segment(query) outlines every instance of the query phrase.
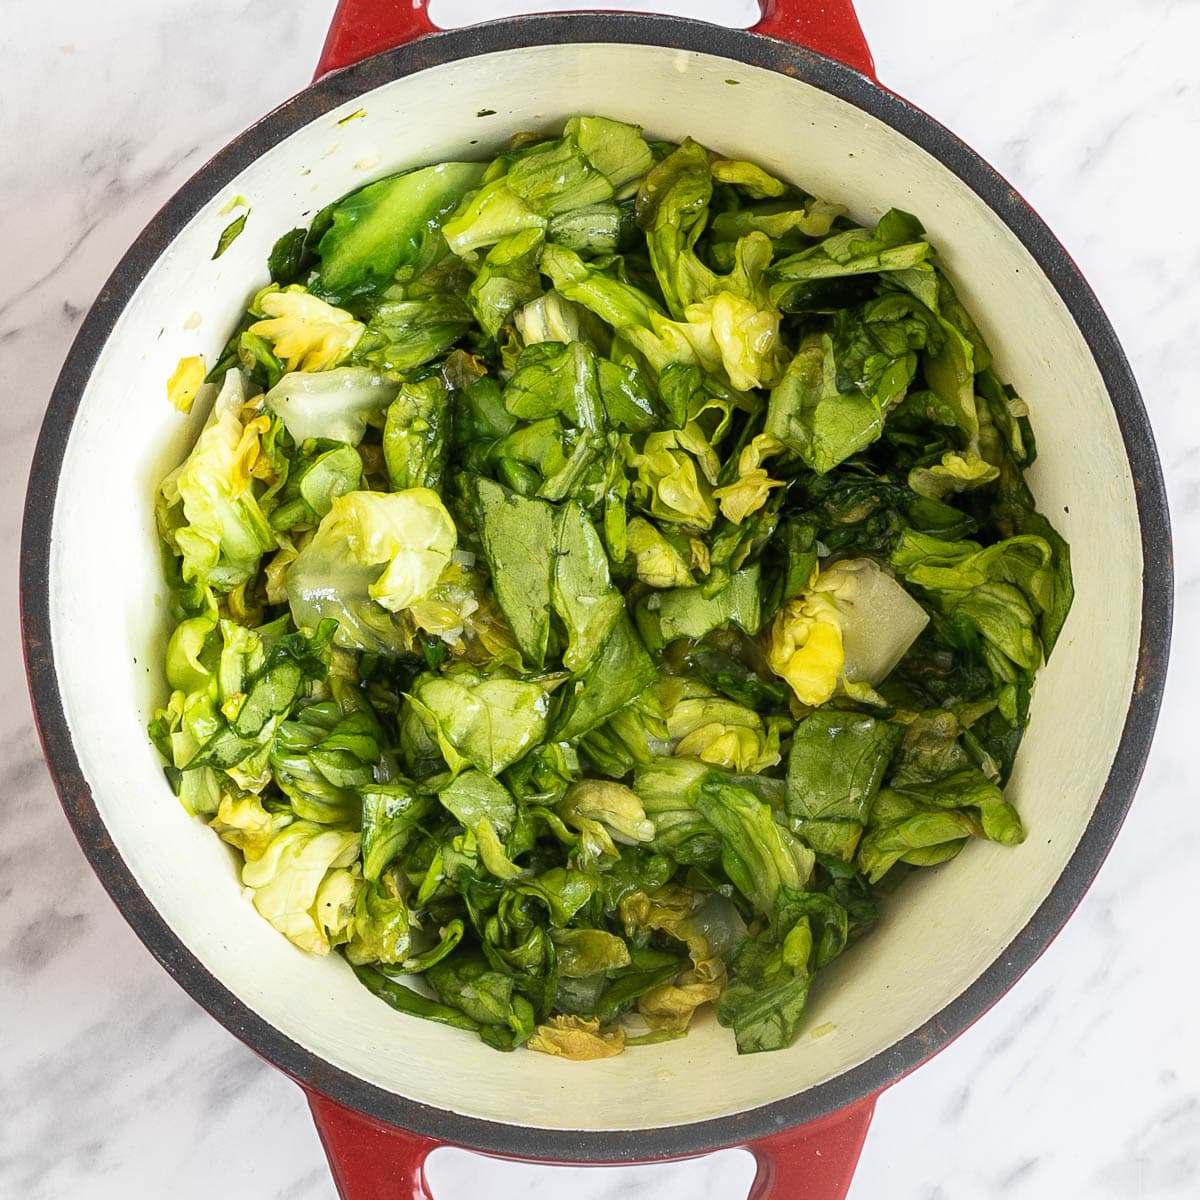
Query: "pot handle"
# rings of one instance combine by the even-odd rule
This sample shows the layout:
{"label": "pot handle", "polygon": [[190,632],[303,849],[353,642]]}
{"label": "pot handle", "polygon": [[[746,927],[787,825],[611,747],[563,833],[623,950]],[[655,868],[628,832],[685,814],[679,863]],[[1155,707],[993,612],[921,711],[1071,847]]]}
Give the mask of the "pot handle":
{"label": "pot handle", "polygon": [[433,1200],[425,1181],[424,1164],[429,1154],[443,1143],[393,1126],[386,1125],[341,1105],[318,1093],[306,1090],[310,1109],[341,1200]]}
{"label": "pot handle", "polygon": [[844,1200],[856,1169],[873,1115],[877,1097],[872,1095],[815,1121],[759,1140],[746,1146],[757,1160],[757,1171],[747,1200]]}
{"label": "pot handle", "polygon": [[[351,65],[367,57],[439,31],[428,15],[428,0],[339,0],[319,61],[315,78]],[[761,20],[749,31],[788,42],[831,57],[874,79],[873,60],[851,0],[760,0]]]}
{"label": "pot handle", "polygon": [[[308,1091],[308,1101],[341,1200],[433,1200],[424,1172],[425,1160],[432,1151],[445,1143],[385,1124],[343,1106],[318,1093]],[[808,1124],[764,1138],[743,1147],[753,1153],[758,1166],[747,1200],[830,1200],[844,1200],[858,1162],[873,1113],[876,1097],[872,1096]]]}

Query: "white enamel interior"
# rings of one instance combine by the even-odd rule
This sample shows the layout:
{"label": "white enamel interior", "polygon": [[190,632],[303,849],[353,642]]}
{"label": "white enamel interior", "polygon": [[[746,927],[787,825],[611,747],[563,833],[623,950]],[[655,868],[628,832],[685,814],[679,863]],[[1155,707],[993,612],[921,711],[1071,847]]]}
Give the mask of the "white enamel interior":
{"label": "white enamel interior", "polygon": [[[77,752],[113,841],[147,895],[194,955],[246,1004],[294,1040],[347,1072],[418,1101],[492,1120],[555,1128],[609,1129],[684,1123],[744,1110],[802,1091],[865,1061],[919,1026],[969,986],[1025,925],[1065,866],[1096,804],[1119,739],[1132,682],[1139,625],[1141,556],[1131,477],[1110,402],[1086,343],[1039,268],[1008,229],[948,169],[871,116],[792,78],[715,57],[655,47],[582,44],[529,47],[429,69],[355,99],[276,145],[206,205],[152,269],[119,322],[87,387],[63,463],[51,567],[53,646]],[[536,1054],[498,1055],[468,1035],[398,1015],[368,995],[339,961],[307,957],[274,932],[243,897],[227,847],[174,802],[144,731],[153,704],[162,698],[163,593],[152,522],[154,484],[183,454],[203,414],[183,418],[165,402],[164,383],[180,356],[201,353],[212,363],[253,290],[267,281],[263,265],[274,238],[350,188],[386,173],[440,159],[484,156],[514,129],[553,128],[578,111],[641,122],[652,136],[693,137],[729,155],[748,157],[871,220],[893,204],[919,214],[996,352],[999,370],[1030,403],[1041,454],[1031,479],[1039,501],[1072,545],[1078,598],[1062,639],[1037,688],[1032,721],[1010,789],[1031,833],[1021,849],[974,844],[955,862],[914,879],[887,905],[880,929],[833,968],[813,992],[810,1028],[832,1023],[834,1031],[781,1053],[738,1058],[729,1032],[705,1022],[687,1038],[581,1067]],[[210,259],[219,233],[231,218],[220,207],[240,193],[252,208],[244,233],[219,261]],[[340,126],[338,120],[361,107],[366,115]]]}

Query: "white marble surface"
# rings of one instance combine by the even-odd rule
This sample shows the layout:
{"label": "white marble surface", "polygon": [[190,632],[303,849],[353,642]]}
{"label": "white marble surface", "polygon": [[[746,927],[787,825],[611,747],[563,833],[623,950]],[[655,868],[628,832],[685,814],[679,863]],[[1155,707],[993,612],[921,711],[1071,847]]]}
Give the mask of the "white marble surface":
{"label": "white marble surface", "polygon": [[[1200,1197],[1200,1035],[1196,1027],[1195,868],[1200,841],[1196,770],[1188,766],[1200,696],[1200,440],[1194,365],[1200,336],[1200,142],[1198,0],[972,0],[858,0],[882,79],[955,130],[1003,172],[1049,221],[1099,293],[1135,366],[1155,425],[1173,504],[1178,572],[1177,632],[1166,709],[1141,793],[1113,854],[1067,930],[1005,1000],[948,1050],[883,1096],[851,1195],[852,1200],[1048,1200]],[[233,0],[2,1],[0,13],[0,542],[6,562],[0,601],[11,615],[0,636],[0,888],[5,930],[0,947],[0,1196],[27,1199],[146,1197],[331,1200],[335,1193],[299,1091],[207,1016],[156,965],[109,903],[72,839],[42,764],[21,673],[15,571],[25,475],[46,399],[78,323],[120,254],[162,202],[228,138],[307,82],[324,34],[333,0],[281,7]],[[488,1196],[719,1200],[746,1195],[748,1162],[733,1153],[701,1164],[585,1171],[495,1167],[487,1175]],[[471,1163],[445,1157],[432,1168],[437,1200],[461,1200],[478,1189]],[[674,11],[743,13],[747,5],[677,2]],[[459,18],[486,5],[446,2]]]}

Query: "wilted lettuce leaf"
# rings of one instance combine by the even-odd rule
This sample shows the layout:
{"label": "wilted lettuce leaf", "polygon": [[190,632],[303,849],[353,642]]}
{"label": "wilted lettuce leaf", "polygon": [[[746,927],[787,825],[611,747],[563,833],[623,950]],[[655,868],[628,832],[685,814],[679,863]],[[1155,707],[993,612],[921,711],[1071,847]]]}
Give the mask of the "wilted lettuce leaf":
{"label": "wilted lettuce leaf", "polygon": [[970,490],[987,486],[999,478],[999,470],[971,451],[960,454],[947,450],[939,462],[927,467],[915,467],[909,472],[908,483],[914,492],[941,501],[952,493]]}
{"label": "wilted lettuce leaf", "polygon": [[616,203],[602,202],[559,214],[549,220],[546,230],[546,239],[583,255],[595,256],[601,254],[616,251],[621,241],[625,226],[622,210]]}
{"label": "wilted lettuce leaf", "polygon": [[914,859],[917,865],[930,865],[957,854],[968,837],[981,835],[982,831],[977,821],[965,811],[955,809],[945,810],[923,804],[916,798],[885,788],[879,793],[874,806],[870,825],[857,851],[857,866],[872,883],[877,882],[896,862]]}
{"label": "wilted lettuce leaf", "polygon": [[551,596],[554,609],[562,619],[568,635],[568,644],[562,655],[564,667],[573,672],[582,672],[593,660],[600,646],[625,608],[622,599],[612,583],[608,563],[601,540],[583,508],[576,503],[569,502],[561,507],[556,518]]}
{"label": "wilted lettuce leaf", "polygon": [[619,853],[614,844],[635,845],[652,841],[655,836],[655,826],[647,817],[637,793],[619,783],[605,780],[588,779],[573,783],[556,806],[556,813],[571,827],[580,833],[583,860],[594,863],[602,860],[615,861]]}
{"label": "wilted lettuce leaf", "polygon": [[456,293],[435,290],[412,298],[405,296],[385,300],[377,304],[354,355],[354,360],[364,363],[390,378],[402,379],[408,372],[432,362],[456,345],[470,330],[473,319],[470,309]]}
{"label": "wilted lettuce leaf", "polygon": [[734,1029],[739,1053],[752,1053],[792,1046],[799,1033],[813,973],[841,952],[848,940],[849,914],[833,897],[818,893],[804,893],[785,885],[780,888],[767,932],[744,940],[733,953],[730,983],[717,1004],[718,1021]]}
{"label": "wilted lettuce leaf", "polygon": [[400,267],[416,263],[439,218],[455,206],[466,191],[476,185],[484,172],[481,163],[442,163],[378,181],[344,197],[330,214],[331,225],[319,243],[320,265],[311,285],[314,293],[337,305],[386,287]]}
{"label": "wilted lettuce leaf", "polygon": [[[745,234],[752,232],[764,232],[779,248],[792,246],[797,240],[803,242],[824,237],[830,233],[835,219],[846,214],[844,206],[813,198],[802,200],[791,197],[783,197],[720,212],[712,218],[710,233],[715,244],[732,243]],[[714,173],[718,170],[717,164],[713,164]]]}
{"label": "wilted lettuce leaf", "polygon": [[594,432],[600,429],[605,419],[595,356],[582,342],[564,344],[542,341],[523,352],[504,391],[505,406],[512,415],[527,420],[558,416],[564,417],[570,425]]}
{"label": "wilted lettuce leaf", "polygon": [[651,595],[639,606],[637,613],[639,626],[650,646],[656,650],[679,638],[699,640],[712,630],[734,625],[751,635],[758,633],[761,623],[761,583],[758,565],[734,575],[721,589],[708,596],[700,589],[675,588],[660,595]]}
{"label": "wilted lettuce leaf", "polygon": [[747,926],[733,902],[718,893],[700,894],[685,885],[670,883],[647,892],[639,891],[625,896],[620,902],[619,910],[628,935],[633,936],[639,931],[658,931],[685,944],[692,964],[692,973],[696,979],[711,982],[722,980],[725,972],[725,959],[747,933]]}
{"label": "wilted lettuce leaf", "polygon": [[815,862],[812,852],[775,821],[771,807],[749,791],[713,773],[700,782],[696,806],[722,838],[722,867],[738,890],[760,914],[770,914],[781,885],[801,890],[807,883]]}
{"label": "wilted lettuce leaf", "polygon": [[913,380],[918,364],[917,351],[928,343],[930,314],[914,313],[914,302],[905,295],[891,294],[868,302],[858,310],[838,310],[832,332],[807,334],[772,395],[765,432],[800,455],[809,468],[823,474],[880,438],[887,414],[901,402]]}
{"label": "wilted lettuce leaf", "polygon": [[382,731],[370,714],[358,712],[343,716],[336,703],[308,705],[295,720],[281,722],[276,732],[269,760],[278,786],[290,798],[294,812],[307,820],[328,824],[340,823],[359,824],[363,804],[357,790],[373,784],[374,768],[380,759]]}
{"label": "wilted lettuce leaf", "polygon": [[244,379],[236,369],[229,370],[211,415],[186,461],[162,483],[159,528],[166,541],[181,553],[183,577],[226,592],[248,579],[257,568],[261,556],[276,545],[275,535],[259,504],[251,471],[259,452],[259,440],[266,427],[260,417],[243,424],[238,415],[245,400]]}
{"label": "wilted lettuce leaf", "polygon": [[542,683],[500,676],[486,677],[465,669],[451,676],[425,674],[414,683],[409,703],[429,735],[436,741],[449,766],[455,770],[469,764],[494,777],[545,737],[549,707],[549,696]]}
{"label": "wilted lettuce leaf", "polygon": [[689,560],[693,556],[686,538],[667,534],[642,516],[635,516],[625,524],[625,540],[627,552],[634,557],[636,574],[639,580],[652,587],[662,589],[694,587],[696,583]]}
{"label": "wilted lettuce leaf", "polygon": [[308,444],[312,451],[308,457],[298,451],[292,462],[284,486],[277,495],[278,502],[271,514],[271,524],[279,532],[315,527],[330,510],[334,499],[360,489],[362,485],[363,460],[353,446],[322,441]]}
{"label": "wilted lettuce leaf", "polygon": [[712,492],[719,470],[719,459],[698,426],[690,425],[683,430],[652,433],[645,438],[640,450],[630,454],[629,464],[638,473],[633,485],[633,495],[638,505],[655,518],[705,529],[710,528],[717,514]]}
{"label": "wilted lettuce leaf", "polygon": [[353,915],[349,922],[350,935],[345,952],[349,961],[356,964],[377,963],[391,966],[404,962],[410,943],[410,915],[408,907],[402,897],[388,893],[375,884],[368,883],[357,889]]}
{"label": "wilted lettuce leaf", "polygon": [[433,798],[418,792],[409,781],[395,779],[387,783],[373,783],[360,788],[361,807],[363,874],[368,881],[378,883],[383,872],[404,850],[410,839],[435,806]]}
{"label": "wilted lettuce leaf", "polygon": [[696,759],[656,757],[636,770],[632,786],[641,800],[648,819],[652,821],[655,828],[654,849],[681,864],[712,866],[719,864],[722,845],[720,836],[696,806],[700,783],[708,776],[711,766]]}
{"label": "wilted lettuce leaf", "polygon": [[594,1013],[602,1022],[614,1020],[630,1010],[642,996],[677,977],[687,963],[682,955],[646,947],[633,947],[629,967],[607,973],[608,977],[588,1003],[581,1006],[577,1002],[566,1011],[581,1011]]}
{"label": "wilted lettuce leaf", "polygon": [[780,314],[769,298],[762,276],[774,253],[768,236],[753,231],[737,241],[732,272],[718,276],[696,254],[696,243],[706,224],[713,183],[707,152],[689,139],[649,171],[639,188],[637,216],[646,233],[651,262],[671,315],[689,327],[684,335],[704,365],[722,365],[736,390],[777,384],[787,357],[779,339]]}
{"label": "wilted lettuce leaf", "polygon": [[1004,799],[1000,788],[977,767],[969,766],[927,782],[893,783],[894,789],[906,797],[937,808],[973,808],[978,810],[983,835],[990,840],[1015,845],[1024,840],[1024,831],[1016,811]]}
{"label": "wilted lettuce leaf", "polygon": [[639,222],[646,231],[651,262],[671,314],[681,320],[687,306],[719,290],[715,274],[701,263],[695,252],[696,241],[703,231],[712,194],[712,176],[706,151],[694,141],[688,140],[649,171],[639,190],[637,210]]}
{"label": "wilted lettuce leaf", "polygon": [[722,695],[758,712],[764,712],[782,706],[786,701],[788,689],[780,682],[766,677],[769,673],[757,655],[750,661],[737,653],[746,644],[723,634],[718,634],[704,639],[685,653],[689,673]]}
{"label": "wilted lettuce leaf", "polygon": [[599,1019],[587,1019],[571,1015],[560,1015],[551,1018],[549,1022],[538,1026],[528,1044],[531,1049],[577,1061],[584,1061],[615,1056],[623,1051],[625,1040],[624,1030],[619,1025],[602,1030]]}
{"label": "wilted lettuce leaf", "polygon": [[607,348],[608,339],[604,339],[604,347],[599,346],[593,336],[595,330],[603,330],[603,326],[582,307],[567,300],[551,287],[513,313],[513,322],[526,348],[544,342],[583,342],[595,349]]}
{"label": "wilted lettuce leaf", "polygon": [[579,758],[573,748],[561,742],[546,742],[536,748],[504,773],[504,783],[522,804],[554,805],[580,773]]}
{"label": "wilted lettuce leaf", "polygon": [[541,228],[530,228],[502,239],[488,252],[468,293],[468,302],[481,328],[494,338],[515,310],[535,299],[543,292],[538,264],[544,237]]}
{"label": "wilted lettuce leaf", "polygon": [[609,201],[618,189],[634,179],[649,163],[649,150],[634,127],[601,119],[588,119],[588,125],[568,126],[562,139],[533,144],[509,158],[507,172],[490,175],[478,192],[466,199],[443,229],[449,246],[456,254],[467,255],[528,229],[545,229],[552,218]]}
{"label": "wilted lettuce leaf", "polygon": [[375,995],[400,1012],[472,1032],[478,1032],[479,1024],[460,1009],[433,1000],[393,979],[371,966],[357,964],[354,968],[356,977]]}
{"label": "wilted lettuce leaf", "polygon": [[295,944],[312,953],[327,954],[331,948],[326,930],[319,924],[315,909],[318,891],[329,872],[349,866],[359,856],[360,836],[354,832],[333,830],[305,821],[294,821],[275,835],[260,858],[246,862],[242,872],[242,882],[253,890],[253,901],[260,914]]}
{"label": "wilted lettuce leaf", "polygon": [[690,306],[685,321],[672,321],[651,295],[634,285],[621,280],[586,262],[564,246],[547,245],[543,252],[541,268],[562,296],[582,306],[612,327],[657,375],[673,366],[700,367],[717,376],[719,385],[730,387],[730,370],[739,374],[738,387],[775,385],[782,370],[776,326],[778,314],[753,308],[753,303],[726,291]]}
{"label": "wilted lettuce leaf", "polygon": [[[204,792],[211,802],[214,780],[192,774],[198,767],[223,770],[238,788],[259,790],[263,785],[276,728],[313,682],[328,670],[328,646],[334,630],[331,622],[321,625],[309,637],[302,632],[280,636],[278,627],[265,639],[247,630],[245,638],[236,636],[233,622],[221,622],[223,648],[220,674],[187,696],[178,691],[162,718],[169,727],[172,758],[192,787],[184,802],[195,809]],[[212,811],[211,803],[196,811]]]}
{"label": "wilted lettuce leaf", "polygon": [[377,374],[363,367],[341,367],[319,373],[288,372],[265,397],[267,406],[280,417],[292,438],[298,443],[310,438],[323,438],[357,445],[361,442],[370,418],[386,409],[396,396],[396,385],[385,381]]}
{"label": "wilted lettuce leaf", "polygon": [[527,230],[544,230],[547,219],[532,208],[510,188],[507,177],[489,179],[475,192],[466,197],[449,221],[444,224],[442,232],[451,251],[461,256],[470,254]]}
{"label": "wilted lettuce leaf", "polygon": [[479,477],[474,482],[480,530],[498,601],[525,656],[536,666],[544,664],[548,646],[552,559],[554,543],[554,512],[550,505],[540,500],[524,498],[489,479]]}
{"label": "wilted lettuce leaf", "polygon": [[787,807],[793,830],[819,851],[851,858],[902,731],[899,726],[859,713],[821,707],[799,723],[794,733],[788,764]]}
{"label": "wilted lettuce leaf", "polygon": [[485,819],[494,831],[502,837],[507,835],[516,820],[516,810],[513,798],[501,782],[479,770],[468,770],[450,780],[438,793],[439,802],[466,828],[473,828]]}
{"label": "wilted lettuce leaf", "polygon": [[915,217],[893,208],[881,218],[875,229],[856,228],[831,234],[816,245],[773,264],[769,272],[772,299],[786,311],[804,285],[816,280],[881,272],[895,272],[916,266],[929,258],[930,246],[923,239],[924,230]]}
{"label": "wilted lettuce leaf", "polygon": [[551,935],[556,948],[558,974],[566,978],[583,978],[628,966],[631,962],[629,947],[622,938],[599,929],[555,929]]}
{"label": "wilted lettuce leaf", "polygon": [[347,358],[362,338],[364,327],[349,312],[328,303],[297,283],[283,288],[273,284],[257,293],[252,304],[252,312],[263,314],[263,318],[250,326],[248,332],[270,343],[277,358],[284,364],[287,371],[320,372],[336,366]]}
{"label": "wilted lettuce leaf", "polygon": [[262,857],[276,833],[294,819],[290,813],[280,811],[270,812],[263,806],[260,797],[249,791],[235,795],[230,791],[222,795],[216,813],[209,822],[209,826],[225,841],[241,850],[248,862]]}
{"label": "wilted lettuce leaf", "polygon": [[512,885],[514,891],[537,901],[544,906],[552,925],[565,928],[591,898],[597,885],[595,875],[569,867],[553,867],[535,878],[520,881]]}
{"label": "wilted lettuce leaf", "polygon": [[606,177],[615,191],[620,192],[645,174],[651,167],[653,158],[650,148],[642,136],[640,127],[598,116],[577,116],[571,118],[564,127],[564,135],[574,140],[589,163]]}
{"label": "wilted lettuce leaf", "polygon": [[763,464],[766,459],[782,450],[784,446],[768,434],[758,434],[742,451],[739,457],[737,478],[714,491],[714,498],[719,499],[722,515],[735,524],[741,524],[745,519],[764,505],[773,489],[784,486],[782,481],[770,478]]}
{"label": "wilted lettuce leaf", "polygon": [[608,199],[614,194],[613,186],[606,177],[590,163],[574,139],[568,136],[556,141],[545,142],[534,147],[515,160],[505,178],[506,186],[534,211],[547,218],[563,212],[589,206]]}
{"label": "wilted lettuce leaf", "polygon": [[527,1039],[533,1031],[535,1017],[533,1007],[526,998],[514,990],[514,978],[509,974],[493,970],[482,955],[459,950],[427,969],[424,977],[443,1004],[459,1010],[480,1026],[481,1037],[497,1049],[512,1049]]}
{"label": "wilted lettuce leaf", "polygon": [[646,690],[627,706],[615,713],[601,726],[595,729],[580,742],[580,748],[586,756],[587,764],[595,773],[614,779],[623,779],[636,765],[648,763],[668,735],[661,704],[655,688]]}
{"label": "wilted lettuce leaf", "polygon": [[223,229],[219,237],[212,259],[219,259],[243,231],[251,210],[247,209]]}
{"label": "wilted lettuce leaf", "polygon": [[205,368],[203,356],[194,355],[180,358],[166,385],[167,398],[180,412],[189,413],[200,388],[205,380]]}
{"label": "wilted lettuce leaf", "polygon": [[1001,678],[1012,679],[1012,664],[1025,670],[1035,670],[1043,651],[1038,636],[1043,629],[1053,637],[1057,634],[1055,617],[1062,610],[1057,593],[1061,585],[1050,543],[1035,534],[1017,535],[984,548],[975,542],[951,542],[906,530],[893,556],[893,564],[908,582],[926,590],[942,613],[971,621],[993,650],[988,662]]}
{"label": "wilted lettuce leaf", "polygon": [[297,626],[312,628],[324,617],[338,621],[338,644],[398,653],[404,642],[390,615],[415,604],[431,592],[449,561],[457,540],[455,525],[435,492],[420,487],[388,494],[361,492],[336,498],[315,535],[288,570],[287,595]]}
{"label": "wilted lettuce leaf", "polygon": [[658,677],[656,668],[628,617],[622,614],[614,624],[592,663],[582,675],[564,688],[564,701],[553,732],[557,740],[573,741],[602,723],[642,693]]}
{"label": "wilted lettuce leaf", "polygon": [[397,491],[413,488],[438,489],[442,483],[447,450],[447,425],[450,419],[449,390],[440,375],[430,375],[420,380],[402,384],[388,407],[382,445],[390,484]]}
{"label": "wilted lettuce leaf", "polygon": [[783,196],[788,186],[756,164],[742,160],[718,159],[711,163],[711,171],[715,181],[734,186],[754,199],[765,199]]}

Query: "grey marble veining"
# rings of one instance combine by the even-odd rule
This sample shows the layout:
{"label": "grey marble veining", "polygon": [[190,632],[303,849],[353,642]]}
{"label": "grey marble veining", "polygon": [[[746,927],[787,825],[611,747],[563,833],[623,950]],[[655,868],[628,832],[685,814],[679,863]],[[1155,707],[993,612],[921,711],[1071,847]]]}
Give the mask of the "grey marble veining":
{"label": "grey marble veining", "polygon": [[[1142,385],[1162,451],[1175,524],[1179,600],[1173,664],[1160,734],[1137,803],[1098,881],[1064,932],[1013,991],[960,1040],[882,1097],[850,1198],[902,1200],[1170,1200],[1200,1196],[1200,1040],[1191,1011],[1200,988],[1200,959],[1190,947],[1200,826],[1191,718],[1200,708],[1200,425],[1193,377],[1200,326],[1200,225],[1197,221],[1200,7],[1194,0],[1095,0],[1087,6],[1044,0],[859,1],[881,78],[958,132],[1016,185],[1070,249],[1110,314]],[[5,0],[0,48],[0,502],[0,602],[11,615],[0,631],[0,904],[0,1196],[28,1199],[147,1197],[331,1200],[335,1194],[300,1092],[202,1012],[152,960],[112,907],[72,839],[42,764],[21,673],[15,574],[21,508],[32,447],[53,380],[81,317],[127,244],[180,183],[231,136],[308,81],[333,0],[283,8],[232,0],[44,4]],[[487,1174],[490,1197],[725,1200],[745,1195],[752,1169],[733,1152],[702,1163],[598,1171],[496,1166]],[[430,1167],[438,1200],[460,1200],[479,1191],[471,1159],[446,1151]]]}

